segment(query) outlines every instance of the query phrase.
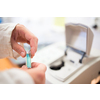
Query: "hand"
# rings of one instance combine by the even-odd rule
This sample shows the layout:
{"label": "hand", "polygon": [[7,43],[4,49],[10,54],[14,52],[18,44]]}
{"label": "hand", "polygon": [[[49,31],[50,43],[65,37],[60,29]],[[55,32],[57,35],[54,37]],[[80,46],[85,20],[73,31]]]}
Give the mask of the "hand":
{"label": "hand", "polygon": [[34,62],[30,65],[32,65],[32,67],[33,68],[29,69],[25,66],[27,65],[23,65],[21,69],[27,72],[33,79],[36,84],[44,84],[45,82],[45,76],[46,66],[43,64]]}
{"label": "hand", "polygon": [[38,40],[36,36],[28,30],[25,26],[19,24],[18,23],[12,33],[11,40],[11,44],[13,49],[23,57],[27,56],[26,55],[26,51],[25,50],[22,46],[17,43],[18,42],[24,43],[28,43],[30,45],[31,49],[30,52],[31,50],[31,57],[33,57],[34,56],[36,51],[37,51]]}

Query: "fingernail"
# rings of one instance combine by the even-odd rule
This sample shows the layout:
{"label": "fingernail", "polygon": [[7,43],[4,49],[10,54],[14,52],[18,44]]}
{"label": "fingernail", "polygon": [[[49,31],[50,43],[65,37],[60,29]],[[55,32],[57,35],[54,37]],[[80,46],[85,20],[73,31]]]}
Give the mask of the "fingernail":
{"label": "fingernail", "polygon": [[22,67],[23,69],[27,68],[24,64]]}
{"label": "fingernail", "polygon": [[32,58],[36,55],[34,54],[35,55],[31,55],[31,59]]}
{"label": "fingernail", "polygon": [[21,56],[24,57],[25,56],[25,52],[21,52]]}
{"label": "fingernail", "polygon": [[22,68],[25,68],[25,66],[22,66]]}

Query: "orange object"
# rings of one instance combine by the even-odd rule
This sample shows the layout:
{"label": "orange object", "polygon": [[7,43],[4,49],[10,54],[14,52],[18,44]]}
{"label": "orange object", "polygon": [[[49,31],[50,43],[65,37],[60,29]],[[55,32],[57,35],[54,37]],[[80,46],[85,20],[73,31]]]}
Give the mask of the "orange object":
{"label": "orange object", "polygon": [[3,58],[5,59],[0,59],[0,71],[12,68],[20,68],[18,66],[11,62],[8,58]]}

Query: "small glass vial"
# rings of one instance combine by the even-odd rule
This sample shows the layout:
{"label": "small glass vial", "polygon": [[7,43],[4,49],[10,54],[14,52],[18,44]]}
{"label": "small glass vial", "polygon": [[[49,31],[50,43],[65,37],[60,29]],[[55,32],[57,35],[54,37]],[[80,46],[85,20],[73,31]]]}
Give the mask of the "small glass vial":
{"label": "small glass vial", "polygon": [[31,68],[31,53],[30,52],[26,52],[26,66],[29,68]]}

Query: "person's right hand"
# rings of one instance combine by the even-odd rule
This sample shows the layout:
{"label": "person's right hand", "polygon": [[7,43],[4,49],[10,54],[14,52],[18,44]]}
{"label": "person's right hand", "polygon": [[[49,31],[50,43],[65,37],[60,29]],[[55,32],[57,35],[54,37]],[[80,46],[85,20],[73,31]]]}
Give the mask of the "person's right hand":
{"label": "person's right hand", "polygon": [[32,59],[35,54],[37,50],[38,42],[38,38],[31,32],[23,25],[19,24],[18,23],[12,32],[11,41],[11,45],[14,50],[18,53],[19,53],[20,56],[25,57],[26,56],[26,52],[24,48],[20,45],[19,46],[18,42],[23,43],[28,43],[30,45],[31,49],[30,48],[31,53],[31,57]]}
{"label": "person's right hand", "polygon": [[45,76],[46,66],[44,64],[40,63],[33,62],[32,64],[32,68],[30,69],[28,69],[26,65],[23,65],[21,69],[27,72],[33,79],[36,84],[44,84],[45,82]]}

